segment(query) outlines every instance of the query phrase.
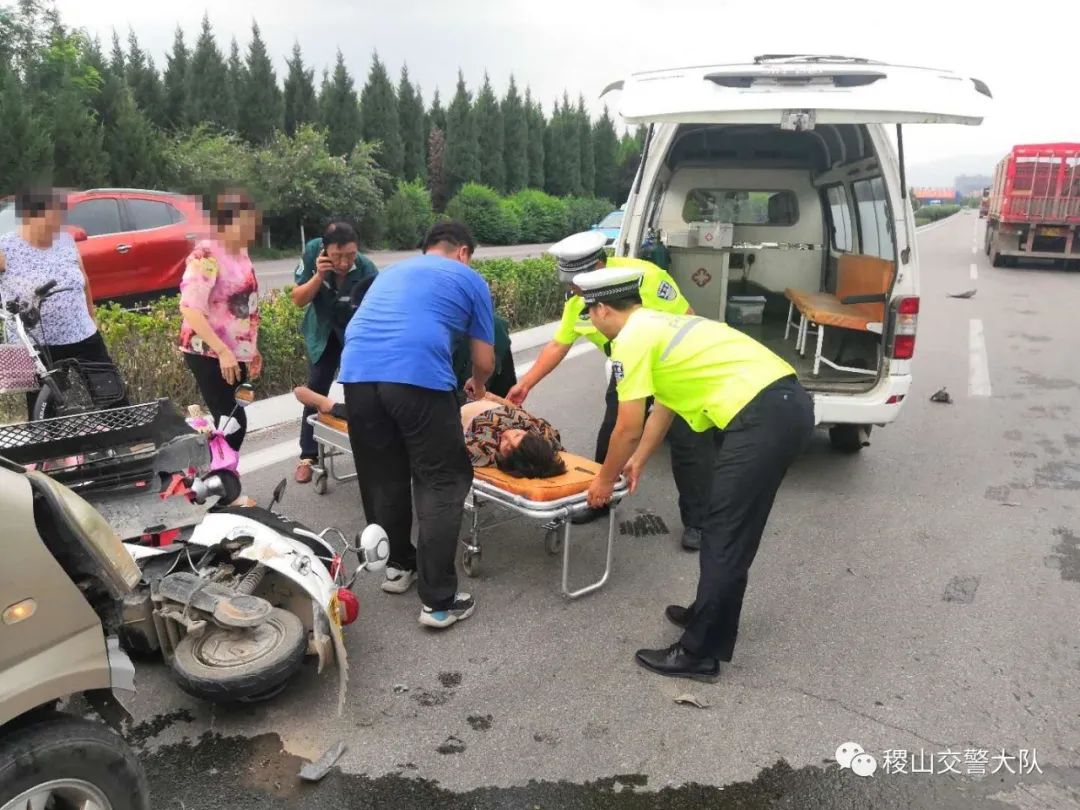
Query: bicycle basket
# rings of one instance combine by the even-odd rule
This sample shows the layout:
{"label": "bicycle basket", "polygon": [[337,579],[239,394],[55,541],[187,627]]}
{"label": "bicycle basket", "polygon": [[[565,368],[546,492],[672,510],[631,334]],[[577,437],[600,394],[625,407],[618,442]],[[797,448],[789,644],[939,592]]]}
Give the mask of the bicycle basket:
{"label": "bicycle basket", "polygon": [[83,362],[79,361],[78,369],[85,382],[94,406],[102,408],[117,404],[126,397],[126,389],[122,378],[116,366],[110,363]]}

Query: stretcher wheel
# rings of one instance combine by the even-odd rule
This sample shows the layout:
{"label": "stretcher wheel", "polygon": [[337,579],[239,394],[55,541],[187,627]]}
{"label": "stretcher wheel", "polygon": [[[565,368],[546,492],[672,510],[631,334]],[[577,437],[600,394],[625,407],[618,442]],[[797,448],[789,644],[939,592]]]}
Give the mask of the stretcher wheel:
{"label": "stretcher wheel", "polygon": [[545,549],[548,554],[553,556],[558,554],[562,551],[564,539],[560,528],[547,529],[545,536]]}
{"label": "stretcher wheel", "polygon": [[328,489],[328,474],[324,471],[320,471],[315,474],[313,481],[313,487],[316,494],[323,495],[327,493]]}
{"label": "stretcher wheel", "polygon": [[462,554],[462,567],[466,575],[471,578],[478,576],[480,570],[481,554],[480,550],[474,551],[464,547]]}

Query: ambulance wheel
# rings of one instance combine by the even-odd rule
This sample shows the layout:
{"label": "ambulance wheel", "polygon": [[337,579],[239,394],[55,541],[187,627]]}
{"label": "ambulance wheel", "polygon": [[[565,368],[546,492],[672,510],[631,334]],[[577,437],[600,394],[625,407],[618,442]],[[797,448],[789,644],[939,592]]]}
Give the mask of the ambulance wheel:
{"label": "ambulance wheel", "polygon": [[316,473],[312,482],[314,491],[319,495],[325,495],[328,490],[328,474],[324,470]]}
{"label": "ambulance wheel", "polygon": [[841,424],[829,427],[829,438],[833,449],[841,453],[852,454],[860,452],[868,443],[867,439],[872,427],[868,425]]}
{"label": "ambulance wheel", "polygon": [[481,560],[481,553],[479,550],[473,551],[467,548],[463,548],[462,557],[462,567],[466,575],[472,579],[479,575]]}
{"label": "ambulance wheel", "polygon": [[558,554],[562,551],[563,545],[563,536],[560,529],[549,529],[545,535],[545,549],[548,554],[553,556]]}

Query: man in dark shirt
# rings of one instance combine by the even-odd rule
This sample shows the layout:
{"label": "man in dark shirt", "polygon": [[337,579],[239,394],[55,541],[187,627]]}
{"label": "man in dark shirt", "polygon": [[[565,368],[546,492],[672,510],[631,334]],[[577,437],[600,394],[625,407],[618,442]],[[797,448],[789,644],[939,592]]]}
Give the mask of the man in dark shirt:
{"label": "man in dark shirt", "polygon": [[[354,303],[365,286],[372,283],[378,272],[373,263],[359,252],[359,238],[354,228],[346,222],[332,222],[322,237],[308,241],[295,274],[295,284],[291,296],[297,306],[306,307],[302,328],[310,366],[308,387],[324,396],[328,393],[338,370],[344,343],[344,334],[354,309]],[[312,478],[312,465],[318,457],[318,448],[308,418],[315,410],[305,407],[300,432],[300,459],[294,475],[298,483],[309,483]]]}

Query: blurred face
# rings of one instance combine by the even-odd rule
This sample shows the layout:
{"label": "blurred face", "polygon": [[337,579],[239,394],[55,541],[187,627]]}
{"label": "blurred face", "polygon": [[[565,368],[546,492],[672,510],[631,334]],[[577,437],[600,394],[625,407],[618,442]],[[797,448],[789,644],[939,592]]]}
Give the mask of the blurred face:
{"label": "blurred face", "polygon": [[345,273],[352,269],[355,264],[359,251],[357,243],[349,243],[345,245],[340,245],[332,244],[325,247],[326,253],[333,266],[334,270],[341,273]]}
{"label": "blurred face", "polygon": [[247,209],[238,211],[231,222],[220,229],[221,236],[227,242],[237,245],[245,246],[251,244],[256,238],[260,221],[259,212],[252,210]]}
{"label": "blurred face", "polygon": [[66,204],[59,200],[48,207],[33,214],[24,217],[24,223],[36,236],[55,236],[63,226],[66,209]]}
{"label": "blurred face", "polygon": [[499,454],[504,458],[519,446],[526,434],[526,430],[516,429],[507,429],[501,435],[499,441]]}

